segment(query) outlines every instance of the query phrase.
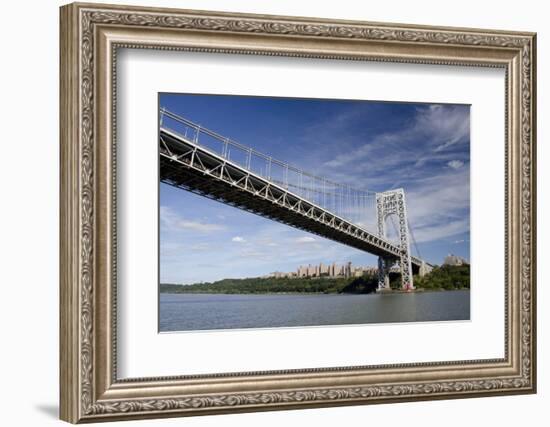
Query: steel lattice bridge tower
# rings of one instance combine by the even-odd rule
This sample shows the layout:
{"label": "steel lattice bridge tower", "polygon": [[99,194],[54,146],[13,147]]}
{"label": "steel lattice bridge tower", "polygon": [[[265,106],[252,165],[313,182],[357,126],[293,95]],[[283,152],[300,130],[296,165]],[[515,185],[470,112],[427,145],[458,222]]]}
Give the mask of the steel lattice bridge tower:
{"label": "steel lattice bridge tower", "polygon": [[[413,276],[410,250],[409,233],[404,190],[402,188],[381,193],[376,193],[377,219],[378,235],[386,237],[387,233],[386,220],[390,215],[396,215],[398,219],[398,232],[400,252],[400,256],[398,260],[400,268],[402,280],[402,287],[405,289],[413,289]],[[389,282],[389,272],[390,268],[394,262],[394,258],[390,257],[379,256],[378,261],[378,285],[379,289],[387,289],[390,287]]]}
{"label": "steel lattice bridge tower", "polygon": [[[184,118],[163,109],[160,113],[159,146],[160,168],[160,180],[165,183],[335,241],[378,256],[379,289],[389,289],[389,271],[398,264],[403,289],[414,289],[413,272],[423,275],[433,267],[417,257],[411,255],[410,238],[414,239],[407,215],[404,189],[395,189],[381,193],[365,190],[358,190],[309,173],[225,137]],[[397,240],[388,238],[388,218],[392,221]],[[398,225],[393,222],[396,216]]]}

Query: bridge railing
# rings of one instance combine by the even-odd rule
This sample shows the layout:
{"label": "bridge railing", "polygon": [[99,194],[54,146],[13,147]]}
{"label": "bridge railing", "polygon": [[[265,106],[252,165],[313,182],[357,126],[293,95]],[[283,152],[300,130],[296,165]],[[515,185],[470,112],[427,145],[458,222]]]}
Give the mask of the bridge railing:
{"label": "bridge railing", "polygon": [[209,151],[263,178],[268,180],[305,199],[333,213],[366,229],[376,230],[376,217],[375,192],[364,190],[359,190],[345,184],[341,184],[308,172],[265,154],[224,136],[165,109],[160,109],[160,126]]}

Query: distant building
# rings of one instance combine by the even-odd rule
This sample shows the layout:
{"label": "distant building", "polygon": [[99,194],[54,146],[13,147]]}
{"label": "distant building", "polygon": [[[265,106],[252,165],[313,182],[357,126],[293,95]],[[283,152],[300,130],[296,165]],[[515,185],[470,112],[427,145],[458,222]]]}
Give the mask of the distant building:
{"label": "distant building", "polygon": [[277,272],[273,272],[265,276],[262,277],[267,278],[271,278],[269,277],[276,278],[295,278],[297,277],[297,273],[295,272],[283,272],[275,271]]}
{"label": "distant building", "polygon": [[276,271],[261,277],[284,278],[312,278],[329,277],[333,278],[342,277],[347,278],[360,277],[366,274],[377,274],[377,267],[369,266],[352,266],[352,262],[347,262],[343,265],[339,265],[334,262],[330,264],[323,264],[322,262],[317,265],[312,265],[310,264],[306,266],[300,265],[295,271],[285,272]]}
{"label": "distant building", "polygon": [[300,266],[297,271],[297,276],[300,277],[307,277],[308,273],[307,268],[308,267]]}
{"label": "distant building", "polygon": [[347,278],[351,277],[352,267],[351,268],[352,263],[351,262],[347,262],[345,266],[344,276]]}
{"label": "distant building", "polygon": [[443,265],[455,266],[468,265],[469,265],[469,262],[465,259],[456,255],[450,254],[444,259]]}
{"label": "distant building", "polygon": [[288,273],[281,273],[279,272],[270,274],[271,277],[304,278],[333,277],[331,278],[342,277],[348,278],[355,277],[360,277],[365,274],[375,274],[377,271],[377,267],[369,266],[352,266],[352,262],[347,262],[343,265],[339,265],[334,262],[330,264],[325,264],[321,262],[317,265],[312,265],[310,264],[306,266],[302,265],[297,268],[294,272]]}

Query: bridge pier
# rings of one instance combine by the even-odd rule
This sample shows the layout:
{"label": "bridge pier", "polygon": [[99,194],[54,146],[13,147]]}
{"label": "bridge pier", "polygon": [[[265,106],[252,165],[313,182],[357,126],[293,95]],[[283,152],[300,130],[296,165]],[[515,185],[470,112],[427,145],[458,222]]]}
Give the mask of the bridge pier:
{"label": "bridge pier", "polygon": [[402,289],[406,290],[410,290],[414,289],[413,280],[413,275],[410,256],[409,252],[404,252],[401,257],[399,261],[400,266],[401,274]]}
{"label": "bridge pier", "polygon": [[391,259],[378,256],[378,290],[389,290],[390,288],[389,273],[392,263]]}
{"label": "bridge pier", "polygon": [[423,260],[419,268],[419,272],[418,273],[420,277],[422,277],[429,273],[433,270],[433,266],[429,264],[424,261]]}

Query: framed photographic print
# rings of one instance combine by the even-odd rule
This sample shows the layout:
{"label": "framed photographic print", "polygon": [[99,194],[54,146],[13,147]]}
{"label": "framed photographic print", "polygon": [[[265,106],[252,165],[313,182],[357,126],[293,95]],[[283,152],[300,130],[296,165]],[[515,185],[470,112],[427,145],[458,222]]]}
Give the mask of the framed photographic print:
{"label": "framed photographic print", "polygon": [[[469,227],[470,201],[469,105],[454,105],[222,95],[160,94],[159,201],[160,280],[159,331],[168,331],[309,326],[470,319]],[[251,141],[247,146],[184,117],[182,112],[203,124],[208,122]],[[322,171],[330,177],[322,177],[308,171]],[[455,292],[425,292],[451,289]]]}
{"label": "framed photographic print", "polygon": [[87,4],[70,4],[61,9],[61,419],[80,422],[527,393],[536,391],[535,288],[535,34],[527,33]]}

